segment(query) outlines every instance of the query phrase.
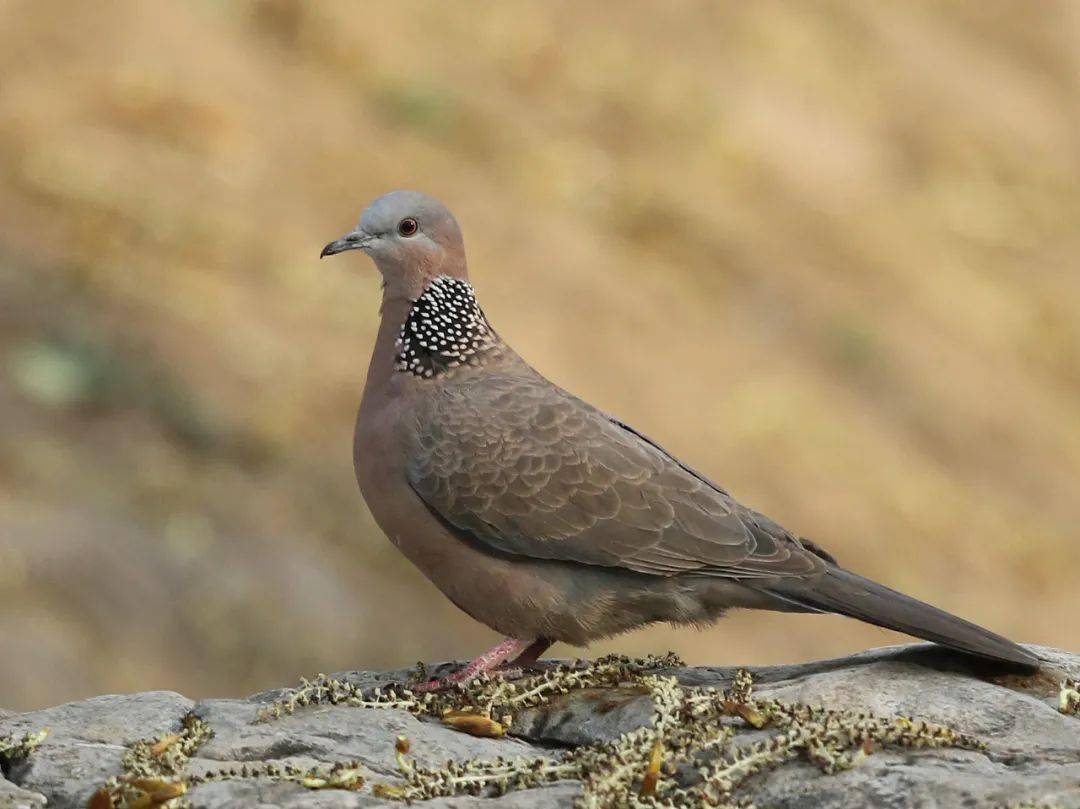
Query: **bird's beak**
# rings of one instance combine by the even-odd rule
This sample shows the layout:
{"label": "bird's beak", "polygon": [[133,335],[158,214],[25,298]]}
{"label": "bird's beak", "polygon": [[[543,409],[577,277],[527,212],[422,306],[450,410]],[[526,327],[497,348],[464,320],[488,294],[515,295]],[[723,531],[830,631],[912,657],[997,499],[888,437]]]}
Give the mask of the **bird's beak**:
{"label": "bird's beak", "polygon": [[359,249],[365,249],[373,238],[371,235],[359,229],[357,229],[336,240],[329,243],[323,248],[320,254],[320,258],[330,256],[350,250]]}

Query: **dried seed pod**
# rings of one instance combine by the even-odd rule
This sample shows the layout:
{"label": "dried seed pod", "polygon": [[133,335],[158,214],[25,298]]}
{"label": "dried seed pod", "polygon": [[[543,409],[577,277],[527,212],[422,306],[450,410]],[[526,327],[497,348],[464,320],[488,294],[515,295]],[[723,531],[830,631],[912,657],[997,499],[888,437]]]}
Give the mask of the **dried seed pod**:
{"label": "dried seed pod", "polygon": [[152,756],[157,757],[161,756],[171,747],[182,739],[181,734],[169,734],[164,736],[150,747],[149,751]]}
{"label": "dried seed pod", "polygon": [[113,809],[114,805],[112,794],[107,787],[102,787],[93,793],[87,802],[86,809]]}
{"label": "dried seed pod", "polygon": [[638,793],[643,796],[651,796],[655,794],[659,780],[662,762],[663,745],[658,738],[654,743],[650,753],[648,764]]}
{"label": "dried seed pod", "polygon": [[505,736],[506,731],[501,723],[485,715],[464,711],[451,711],[443,715],[442,720],[443,724],[470,735],[481,737],[496,738]]}

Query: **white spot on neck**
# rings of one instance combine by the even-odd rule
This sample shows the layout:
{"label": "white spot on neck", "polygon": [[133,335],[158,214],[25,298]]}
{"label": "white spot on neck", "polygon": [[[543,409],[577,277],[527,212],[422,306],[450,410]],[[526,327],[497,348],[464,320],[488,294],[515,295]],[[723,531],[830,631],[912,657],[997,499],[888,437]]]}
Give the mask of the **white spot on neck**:
{"label": "white spot on neck", "polygon": [[467,281],[443,275],[435,278],[414,303],[400,330],[397,345],[396,370],[431,379],[448,370],[464,365],[481,365],[486,353],[497,346],[497,339],[478,304],[471,286]]}

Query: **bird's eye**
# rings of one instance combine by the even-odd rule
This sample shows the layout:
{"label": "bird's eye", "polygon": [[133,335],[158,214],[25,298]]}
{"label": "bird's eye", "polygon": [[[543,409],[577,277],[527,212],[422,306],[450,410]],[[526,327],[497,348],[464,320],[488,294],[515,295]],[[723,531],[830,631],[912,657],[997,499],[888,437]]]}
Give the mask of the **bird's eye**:
{"label": "bird's eye", "polygon": [[412,217],[401,220],[398,226],[398,233],[404,237],[409,237],[415,235],[419,229],[418,222]]}

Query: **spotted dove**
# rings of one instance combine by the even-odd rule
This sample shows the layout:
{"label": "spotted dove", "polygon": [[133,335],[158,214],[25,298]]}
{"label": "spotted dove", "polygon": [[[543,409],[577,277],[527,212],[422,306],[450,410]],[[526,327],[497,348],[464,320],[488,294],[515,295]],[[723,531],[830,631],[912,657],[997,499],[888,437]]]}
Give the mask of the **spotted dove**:
{"label": "spotted dove", "polygon": [[459,608],[508,638],[451,677],[463,681],[510,661],[531,662],[557,640],[578,646],[655,622],[701,625],[733,607],[840,614],[930,640],[970,655],[1027,666],[1038,665],[1036,656],[1001,636],[841,568],[830,554],[748,507],[642,433],[554,385],[517,355],[489,324],[469,284],[462,234],[452,214],[437,200],[416,192],[394,191],[374,201],[363,213],[357,228],[323,248],[322,257],[357,249],[369,254],[383,277],[381,321],[355,428],[354,461],[360,489],[378,524],[400,551]]}

